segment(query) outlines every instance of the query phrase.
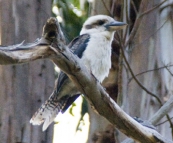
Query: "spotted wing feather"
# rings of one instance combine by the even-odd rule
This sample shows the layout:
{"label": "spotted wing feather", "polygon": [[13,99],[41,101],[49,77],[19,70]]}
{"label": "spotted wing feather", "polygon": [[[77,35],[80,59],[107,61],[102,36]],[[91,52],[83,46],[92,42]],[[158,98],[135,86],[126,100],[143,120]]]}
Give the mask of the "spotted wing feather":
{"label": "spotted wing feather", "polygon": [[[73,84],[65,73],[61,71],[60,73],[53,92],[49,98],[38,110],[33,116],[30,121],[33,125],[39,125],[43,123],[44,123],[43,126],[42,131],[46,130],[48,126],[52,123],[57,114],[60,112],[64,113],[68,108],[79,96],[80,95],[78,91],[76,89],[76,93],[71,93],[73,89],[68,93],[67,94],[65,90],[69,90],[70,87],[71,89],[71,84]],[[70,43],[68,47],[70,48],[72,52],[80,58],[82,57],[82,55],[86,48],[89,40],[89,35],[85,34],[76,38]],[[61,94],[64,93],[66,94]]]}

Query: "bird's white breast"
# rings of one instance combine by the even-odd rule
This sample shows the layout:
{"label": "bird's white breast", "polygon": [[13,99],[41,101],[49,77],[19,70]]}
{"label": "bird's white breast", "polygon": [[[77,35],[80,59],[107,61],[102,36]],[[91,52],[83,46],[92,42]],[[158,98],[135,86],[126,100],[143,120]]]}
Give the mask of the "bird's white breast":
{"label": "bird's white breast", "polygon": [[102,35],[95,34],[91,35],[90,40],[89,39],[88,45],[85,51],[84,52],[81,60],[98,80],[101,82],[105,79],[104,78],[108,76],[110,68],[111,68],[111,47],[112,37],[114,36],[109,37],[109,38]]}

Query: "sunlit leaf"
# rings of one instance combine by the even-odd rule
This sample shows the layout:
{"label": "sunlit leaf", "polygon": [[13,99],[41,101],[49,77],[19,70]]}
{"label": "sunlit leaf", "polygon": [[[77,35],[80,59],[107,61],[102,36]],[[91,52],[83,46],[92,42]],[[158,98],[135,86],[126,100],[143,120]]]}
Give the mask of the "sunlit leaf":
{"label": "sunlit leaf", "polygon": [[74,103],[72,103],[71,108],[70,106],[69,113],[73,116],[74,116],[73,112],[73,108],[77,105]]}
{"label": "sunlit leaf", "polygon": [[76,131],[81,130],[80,126],[81,124],[85,124],[83,118],[86,113],[88,113],[88,104],[85,98],[83,98],[81,110],[81,117],[78,122],[76,129]]}

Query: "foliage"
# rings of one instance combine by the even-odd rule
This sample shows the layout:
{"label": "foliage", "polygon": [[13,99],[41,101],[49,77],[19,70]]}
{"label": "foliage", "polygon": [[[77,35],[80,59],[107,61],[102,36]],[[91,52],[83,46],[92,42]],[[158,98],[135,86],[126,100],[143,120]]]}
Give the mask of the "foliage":
{"label": "foliage", "polygon": [[80,0],[54,0],[54,5],[56,5],[60,11],[60,16],[61,16],[63,20],[62,24],[62,28],[64,29],[63,33],[64,31],[66,34],[66,38],[70,41],[79,34],[80,31],[83,23],[86,19],[88,16],[88,2],[85,2],[84,7],[85,8],[81,8]]}

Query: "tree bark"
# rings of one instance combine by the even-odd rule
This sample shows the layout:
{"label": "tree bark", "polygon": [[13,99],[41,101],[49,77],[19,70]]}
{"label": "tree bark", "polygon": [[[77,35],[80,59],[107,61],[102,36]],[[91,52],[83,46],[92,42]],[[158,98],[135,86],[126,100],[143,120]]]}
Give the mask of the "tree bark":
{"label": "tree bark", "polygon": [[[26,142],[29,143],[42,143],[40,142],[48,143],[52,142],[53,126],[49,127],[47,131],[43,133],[41,130],[41,127],[35,127],[30,125],[29,121],[34,113],[39,107],[48,97],[51,93],[54,83],[54,69],[53,64],[48,61],[44,60],[42,61],[37,61],[29,64],[14,66],[1,66],[0,71],[0,107],[0,136],[1,142],[6,143]],[[0,2],[0,12],[1,37],[1,43],[5,45],[10,44],[20,43],[24,40],[31,42],[41,35],[43,23],[50,16],[51,10],[51,1],[33,1],[35,0],[28,1],[22,0],[18,1],[4,0]],[[47,17],[45,16],[47,13]]]}

